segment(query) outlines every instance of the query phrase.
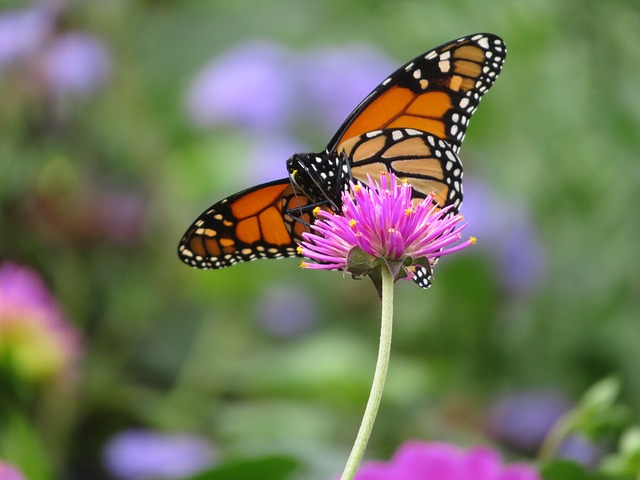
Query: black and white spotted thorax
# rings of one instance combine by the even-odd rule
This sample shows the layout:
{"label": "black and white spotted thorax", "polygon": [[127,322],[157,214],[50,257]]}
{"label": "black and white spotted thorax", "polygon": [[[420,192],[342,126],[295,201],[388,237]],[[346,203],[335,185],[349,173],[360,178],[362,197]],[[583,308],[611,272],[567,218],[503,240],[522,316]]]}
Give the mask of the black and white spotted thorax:
{"label": "black and white spotted thorax", "polygon": [[319,153],[295,154],[285,163],[292,184],[296,187],[307,197],[318,205],[326,205],[334,211],[338,211],[341,205],[341,192],[349,190],[349,182],[352,178],[349,160],[343,155],[325,152]]}

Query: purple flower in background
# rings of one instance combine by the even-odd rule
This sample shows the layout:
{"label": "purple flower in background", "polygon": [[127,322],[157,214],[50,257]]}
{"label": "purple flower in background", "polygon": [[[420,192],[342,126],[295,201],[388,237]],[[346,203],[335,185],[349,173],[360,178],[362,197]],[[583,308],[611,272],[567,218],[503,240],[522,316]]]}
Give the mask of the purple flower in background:
{"label": "purple flower in background", "polygon": [[306,291],[293,285],[281,285],[268,288],[262,294],[257,304],[258,308],[257,317],[259,322],[274,336],[282,338],[293,338],[306,332],[314,326],[317,321],[318,306],[315,298]]}
{"label": "purple flower in background", "polygon": [[387,57],[368,46],[360,45],[352,45],[339,48],[325,48],[301,54],[297,63],[296,72],[301,84],[298,90],[301,94],[298,104],[303,106],[304,110],[301,114],[311,116],[320,125],[327,136],[333,135],[352,110],[382,81],[394,70],[394,63]]}
{"label": "purple flower in background", "polygon": [[533,288],[544,276],[546,261],[546,255],[538,238],[530,214],[525,205],[498,197],[485,182],[465,181],[464,194],[465,199],[462,209],[464,217],[480,240],[478,248],[488,248],[491,254],[499,265],[500,281],[507,290],[513,293],[523,293]]}
{"label": "purple flower in background", "polygon": [[0,70],[11,63],[31,56],[41,48],[52,33],[53,29],[53,18],[47,10],[42,8],[33,8],[21,10],[6,11],[0,14]]}
{"label": "purple flower in background", "polygon": [[[522,453],[533,455],[537,453],[548,434],[561,417],[571,410],[572,405],[567,397],[557,392],[522,392],[503,396],[497,401],[490,411],[488,428],[490,435],[504,445]],[[601,447],[582,436],[575,434],[571,434],[564,439],[557,453],[557,457],[568,459],[587,467],[594,467],[605,453]]]}
{"label": "purple flower in background", "polygon": [[588,468],[595,468],[607,453],[604,448],[582,435],[578,434],[572,434],[567,436],[560,446],[557,453],[558,458],[566,459],[574,462]]}
{"label": "purple flower in background", "polygon": [[364,463],[357,472],[354,480],[541,480],[541,477],[533,467],[522,463],[516,463],[508,465],[503,464],[498,453],[488,448],[477,447],[464,451],[453,445],[442,443],[431,443],[419,441],[409,441],[402,445],[388,462],[374,461]]}
{"label": "purple flower in background", "polygon": [[186,97],[186,107],[189,117],[196,126],[207,127],[222,125],[238,126],[255,131],[273,130],[289,122],[294,100],[290,53],[282,47],[269,42],[252,42],[237,46],[210,62],[197,76],[189,88]]}
{"label": "purple flower in background", "polygon": [[133,429],[118,434],[109,441],[105,449],[103,457],[108,470],[119,479],[126,480],[138,480],[150,478],[159,479],[177,479],[192,475],[211,467],[214,462],[215,454],[213,446],[205,439],[194,435],[161,433],[146,429]]}
{"label": "purple flower in background", "polygon": [[503,396],[494,405],[489,414],[489,431],[494,438],[507,445],[523,453],[532,454],[536,453],[548,432],[564,413],[570,410],[571,404],[567,397],[557,392],[520,392]]}
{"label": "purple flower in background", "polygon": [[38,274],[32,270],[5,260],[0,266],[0,358],[9,359],[11,367],[15,369],[17,374],[23,378],[33,381],[49,380],[61,375],[72,373],[74,365],[80,353],[80,340],[77,331],[70,325]]}
{"label": "purple flower in background", "polygon": [[0,461],[0,480],[24,480],[23,475],[15,468],[11,465],[1,460]]}
{"label": "purple flower in background", "polygon": [[106,46],[99,40],[87,34],[76,32],[71,32],[56,38],[48,47],[43,57],[41,66],[44,78],[53,94],[62,95],[87,95],[95,91],[105,83],[111,68],[111,56]]}

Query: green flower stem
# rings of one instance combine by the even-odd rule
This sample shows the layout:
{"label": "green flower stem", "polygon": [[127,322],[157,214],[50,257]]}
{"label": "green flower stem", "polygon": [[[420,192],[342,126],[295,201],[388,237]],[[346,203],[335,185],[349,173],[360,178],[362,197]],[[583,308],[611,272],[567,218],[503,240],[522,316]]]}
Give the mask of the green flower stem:
{"label": "green flower stem", "polygon": [[575,415],[573,410],[559,418],[546,436],[538,452],[537,458],[537,462],[542,463],[549,462],[557,453],[561,445],[573,428]]}
{"label": "green flower stem", "polygon": [[364,454],[374,423],[383,392],[390,356],[392,334],[393,312],[393,289],[394,277],[384,264],[381,269],[382,284],[381,307],[381,328],[380,341],[377,361],[371,391],[356,439],[341,477],[341,480],[353,480]]}

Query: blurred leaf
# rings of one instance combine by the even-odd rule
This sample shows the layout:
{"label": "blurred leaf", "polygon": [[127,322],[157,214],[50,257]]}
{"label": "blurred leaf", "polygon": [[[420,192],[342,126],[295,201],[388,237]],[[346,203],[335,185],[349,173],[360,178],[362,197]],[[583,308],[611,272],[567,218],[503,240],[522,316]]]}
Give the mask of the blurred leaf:
{"label": "blurred leaf", "polygon": [[295,459],[285,456],[270,456],[256,459],[246,459],[234,461],[197,475],[184,480],[239,480],[254,479],[285,480],[291,478],[292,474],[299,468],[299,464]]}
{"label": "blurred leaf", "polygon": [[545,466],[542,471],[542,476],[544,480],[587,480],[590,478],[582,468],[576,464],[572,462],[564,460],[556,460]]}
{"label": "blurred leaf", "polygon": [[19,468],[29,480],[49,480],[53,477],[47,455],[39,438],[38,433],[25,417],[17,413],[3,410],[0,414],[0,459],[5,459]]}
{"label": "blurred leaf", "polygon": [[619,451],[614,454],[610,455],[604,459],[600,467],[602,472],[611,475],[625,475],[630,476],[640,474],[640,427],[634,426],[626,431],[622,436],[619,443]]}
{"label": "blurred leaf", "polygon": [[636,426],[627,430],[624,434],[621,440],[620,445],[620,450],[626,454],[638,456],[640,460],[640,427]]}
{"label": "blurred leaf", "polygon": [[564,420],[566,432],[579,431],[593,439],[599,438],[612,433],[617,434],[629,422],[630,414],[628,407],[624,405],[615,405],[621,389],[620,379],[614,376],[610,376],[594,384],[582,397],[577,406]]}
{"label": "blurred leaf", "polygon": [[605,411],[613,406],[620,393],[621,387],[621,382],[619,378],[615,376],[610,376],[598,382],[594,385],[584,394],[579,403],[580,407],[590,412],[596,413]]}

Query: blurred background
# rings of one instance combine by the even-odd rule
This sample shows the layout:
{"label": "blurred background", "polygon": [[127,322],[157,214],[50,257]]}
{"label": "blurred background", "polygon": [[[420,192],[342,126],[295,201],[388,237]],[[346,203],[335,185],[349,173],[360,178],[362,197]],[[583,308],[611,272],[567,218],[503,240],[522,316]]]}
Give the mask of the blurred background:
{"label": "blurred background", "polygon": [[[258,261],[215,272],[194,270],[179,262],[175,250],[184,230],[207,206],[243,188],[286,175],[284,162],[293,152],[321,150],[353,107],[394,69],[415,56],[451,39],[477,32],[493,32],[505,39],[509,51],[504,71],[474,117],[460,155],[465,167],[465,200],[462,211],[479,243],[474,248],[441,261],[429,292],[407,282],[397,283],[394,343],[387,388],[366,457],[385,459],[406,439],[445,440],[461,445],[493,445],[511,459],[531,459],[551,424],[595,382],[611,373],[619,376],[630,419],[637,422],[640,411],[640,262],[638,239],[640,97],[640,6],[636,0],[589,0],[509,2],[383,0],[299,1],[46,0],[29,2],[0,1],[0,456],[20,468],[28,479],[111,479],[184,478],[237,460],[278,458],[296,464],[294,478],[329,479],[339,474],[357,431],[372,377],[379,332],[379,304],[373,284],[328,272],[301,271],[298,260]],[[593,463],[613,445],[582,440],[570,452],[584,463]]]}

